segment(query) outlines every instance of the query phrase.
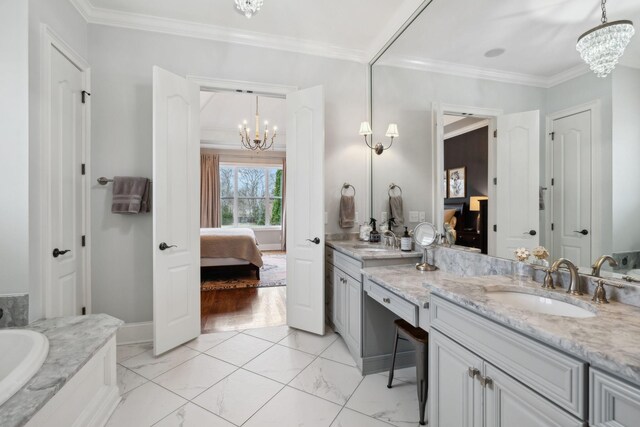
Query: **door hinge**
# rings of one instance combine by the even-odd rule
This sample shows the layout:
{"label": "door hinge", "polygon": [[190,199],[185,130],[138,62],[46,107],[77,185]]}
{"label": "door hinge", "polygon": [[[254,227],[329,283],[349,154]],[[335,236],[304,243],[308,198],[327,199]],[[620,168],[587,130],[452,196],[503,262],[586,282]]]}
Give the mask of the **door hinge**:
{"label": "door hinge", "polygon": [[496,185],[497,185],[498,180],[497,177],[494,177],[493,180],[493,184]]}
{"label": "door hinge", "polygon": [[553,177],[551,180],[551,185],[554,186],[555,184],[555,180]]}
{"label": "door hinge", "polygon": [[551,136],[551,140],[554,141],[555,139],[555,132],[550,132],[549,135]]}
{"label": "door hinge", "polygon": [[497,232],[497,225],[493,225],[493,231],[496,232]]}
{"label": "door hinge", "polygon": [[88,92],[84,90],[81,92],[81,96],[82,104],[85,104],[86,102],[86,96],[91,96],[91,93]]}
{"label": "door hinge", "polygon": [[497,130],[494,130],[493,135],[494,138],[497,138],[498,133]]}
{"label": "door hinge", "polygon": [[554,231],[554,223],[552,223],[551,226],[551,230]]}
{"label": "door hinge", "polygon": [[82,307],[81,313],[83,314],[81,315],[86,315],[86,307]]}
{"label": "door hinge", "polygon": [[84,247],[86,246],[86,235],[83,235],[81,238],[81,246]]}
{"label": "door hinge", "polygon": [[85,175],[86,173],[86,166],[83,162],[83,164],[81,164],[81,175]]}

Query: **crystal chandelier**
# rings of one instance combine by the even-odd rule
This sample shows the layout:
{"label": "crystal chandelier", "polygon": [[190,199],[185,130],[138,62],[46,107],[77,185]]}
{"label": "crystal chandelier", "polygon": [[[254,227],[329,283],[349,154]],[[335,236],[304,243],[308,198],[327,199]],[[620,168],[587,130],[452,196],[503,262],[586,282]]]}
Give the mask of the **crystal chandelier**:
{"label": "crystal chandelier", "polygon": [[242,13],[249,19],[255,14],[259,11],[263,4],[263,0],[235,0],[236,7],[238,11]]}
{"label": "crystal chandelier", "polygon": [[599,77],[604,78],[613,70],[621,57],[631,38],[635,32],[632,21],[628,20],[620,20],[612,22],[607,22],[606,7],[606,0],[601,0],[602,15],[601,24],[582,34],[579,38],[576,47],[582,58],[590,67],[591,70]]}
{"label": "crystal chandelier", "polygon": [[239,131],[243,148],[255,151],[264,151],[271,148],[277,135],[277,126],[273,126],[273,134],[269,139],[269,134],[268,121],[263,122],[265,127],[263,137],[260,137],[259,120],[260,120],[259,113],[258,97],[256,95],[256,107],[255,124],[256,122],[255,136],[252,140],[251,135],[251,130],[247,126],[247,120],[244,120],[242,124],[238,126]]}

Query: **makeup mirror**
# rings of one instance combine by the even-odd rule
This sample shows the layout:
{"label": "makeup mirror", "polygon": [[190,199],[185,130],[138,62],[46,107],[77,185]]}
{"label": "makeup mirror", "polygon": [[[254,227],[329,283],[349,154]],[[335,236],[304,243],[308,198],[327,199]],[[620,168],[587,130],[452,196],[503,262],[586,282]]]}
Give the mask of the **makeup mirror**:
{"label": "makeup mirror", "polygon": [[423,248],[423,255],[422,262],[416,265],[416,268],[421,271],[437,271],[437,267],[428,263],[427,251],[429,247],[434,246],[437,242],[439,235],[436,228],[432,223],[424,222],[417,225],[413,232],[413,236],[415,243]]}

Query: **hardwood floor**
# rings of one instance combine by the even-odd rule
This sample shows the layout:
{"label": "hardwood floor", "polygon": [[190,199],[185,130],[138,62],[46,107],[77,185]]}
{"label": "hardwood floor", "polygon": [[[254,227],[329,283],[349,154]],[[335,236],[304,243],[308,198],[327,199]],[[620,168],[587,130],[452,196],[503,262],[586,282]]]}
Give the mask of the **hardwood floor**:
{"label": "hardwood floor", "polygon": [[202,333],[207,333],[232,330],[276,326],[286,324],[286,286],[278,287],[247,288],[233,289],[224,289],[201,292],[201,323]]}

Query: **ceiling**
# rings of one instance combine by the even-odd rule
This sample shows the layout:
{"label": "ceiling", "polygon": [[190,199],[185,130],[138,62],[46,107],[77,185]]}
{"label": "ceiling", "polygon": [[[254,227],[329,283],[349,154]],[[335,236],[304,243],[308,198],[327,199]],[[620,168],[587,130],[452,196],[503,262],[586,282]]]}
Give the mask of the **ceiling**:
{"label": "ceiling", "polygon": [[236,11],[234,0],[70,0],[81,12],[89,22],[172,32],[247,44],[267,44],[271,47],[368,61],[416,10],[423,0],[265,0],[261,12],[248,19]]}
{"label": "ceiling", "polygon": [[[600,23],[600,2],[595,0],[521,0],[515,1],[493,0],[472,1],[468,0],[434,0],[381,58],[381,63],[447,71],[463,67],[481,74],[525,80],[542,85],[556,80],[585,72],[589,69],[582,61],[575,47],[578,36]],[[637,32],[622,59],[621,64],[640,68],[640,0],[617,0],[607,3],[608,20],[629,19],[634,21]],[[504,49],[505,53],[492,59],[484,54],[493,49]]]}
{"label": "ceiling", "polygon": [[[200,111],[201,139],[204,146],[227,149],[241,149],[240,137],[238,131],[238,126],[243,120],[247,120],[250,129],[255,133],[255,95],[235,92],[200,92]],[[286,140],[285,125],[286,103],[285,99],[260,96],[259,101],[261,136],[264,128],[264,121],[268,120],[270,129],[278,125],[278,135],[274,149],[284,149]]]}

